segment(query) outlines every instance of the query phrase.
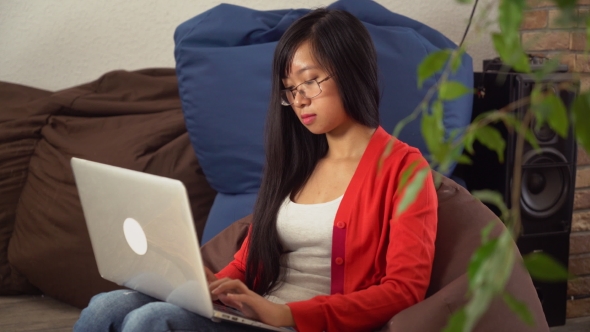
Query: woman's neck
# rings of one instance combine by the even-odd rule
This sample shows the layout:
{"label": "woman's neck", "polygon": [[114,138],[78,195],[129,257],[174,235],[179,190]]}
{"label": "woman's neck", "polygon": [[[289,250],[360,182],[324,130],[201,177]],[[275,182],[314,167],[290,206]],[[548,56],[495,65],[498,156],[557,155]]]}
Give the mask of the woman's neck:
{"label": "woman's neck", "polygon": [[326,158],[333,159],[360,159],[362,156],[372,136],[376,129],[367,127],[357,123],[350,124],[351,125],[336,132],[327,133],[326,136],[329,148]]}

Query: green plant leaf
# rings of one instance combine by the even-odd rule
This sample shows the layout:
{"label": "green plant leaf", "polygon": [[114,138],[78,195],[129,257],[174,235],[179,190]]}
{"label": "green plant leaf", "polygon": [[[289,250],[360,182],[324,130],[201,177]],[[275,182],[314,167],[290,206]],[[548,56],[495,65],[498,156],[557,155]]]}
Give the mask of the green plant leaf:
{"label": "green plant leaf", "polygon": [[380,157],[378,163],[378,169],[379,171],[382,169],[384,161],[391,153],[393,151],[393,147],[395,142],[395,139],[391,139],[387,144],[384,151]]}
{"label": "green plant leaf", "polygon": [[517,131],[518,135],[522,135],[524,134],[526,140],[534,149],[539,150],[540,148],[539,144],[536,137],[533,132],[530,126],[523,128],[520,126],[520,122],[519,120],[519,125],[513,128]]}
{"label": "green plant leaf", "polygon": [[493,43],[495,48],[505,65],[513,68],[520,72],[527,73],[531,71],[528,58],[523,49],[518,38],[508,39],[508,36],[500,33],[494,33],[492,36]]}
{"label": "green plant leaf", "polygon": [[454,60],[453,58],[451,67],[453,74],[457,72],[457,71],[460,67],[462,63],[462,58],[464,54],[466,51],[464,47],[462,47],[454,51],[457,53],[454,56]]}
{"label": "green plant leaf", "polygon": [[438,72],[441,71],[449,59],[451,53],[451,49],[444,49],[429,54],[426,58],[424,58],[418,67],[418,87],[422,88],[424,81],[431,77]]}
{"label": "green plant leaf", "polygon": [[491,282],[495,294],[500,295],[504,288],[512,272],[515,259],[516,248],[514,244],[512,233],[509,229],[504,229],[498,238],[498,245],[495,252],[495,260],[493,265],[492,263],[492,276],[487,280]]}
{"label": "green plant leaf", "polygon": [[443,109],[442,101],[438,100],[432,104],[432,113],[431,115],[425,112],[422,117],[421,124],[421,132],[430,153],[433,157],[439,156],[441,152],[441,147],[444,141]]}
{"label": "green plant leaf", "polygon": [[444,332],[463,332],[466,321],[467,316],[464,308],[461,309],[453,313],[443,331]]}
{"label": "green plant leaf", "polygon": [[498,8],[499,11],[498,16],[498,22],[500,29],[505,36],[509,36],[509,39],[516,39],[516,35],[521,25],[523,17],[523,12],[526,6],[525,0],[501,0],[500,4]]}
{"label": "green plant leaf", "polygon": [[533,133],[530,128],[527,128],[527,129],[524,135],[526,135],[524,137],[530,145],[532,145],[535,150],[540,150],[541,148],[541,147],[537,141],[537,137]]}
{"label": "green plant leaf", "polygon": [[513,114],[502,113],[503,115],[502,120],[506,126],[515,129],[519,135],[524,135],[528,143],[532,145],[534,149],[540,149],[540,147],[537,140],[529,125],[524,128],[522,126],[522,121],[518,120]]}
{"label": "green plant leaf", "polygon": [[435,120],[434,123],[434,127],[429,128],[434,132],[437,141],[437,145],[432,155],[432,160],[439,164],[439,171],[444,173],[447,166],[448,168],[451,149],[451,143],[445,140],[445,130],[443,122],[443,104],[441,100],[437,100],[432,103],[432,114]]}
{"label": "green plant leaf", "polygon": [[489,149],[494,151],[497,153],[499,161],[502,163],[504,162],[504,152],[506,144],[504,139],[501,134],[496,128],[489,126],[485,126],[475,130],[475,136],[478,141]]}
{"label": "green plant leaf", "polygon": [[506,217],[508,215],[509,211],[504,201],[503,196],[499,192],[491,190],[478,190],[472,192],[472,196],[473,196],[483,202],[491,204],[495,206],[500,210],[502,217]]}
{"label": "green plant leaf", "polygon": [[446,81],[441,84],[439,88],[439,99],[447,101],[454,100],[466,94],[473,93],[473,89],[468,87],[461,83],[456,81]]}
{"label": "green plant leaf", "polygon": [[[539,150],[540,148],[539,144],[534,134],[531,130],[530,128],[527,128],[524,133],[526,141],[532,146],[533,146],[534,149]],[[519,127],[517,130],[519,133],[520,134],[522,135],[522,128]]]}
{"label": "green plant leaf", "polygon": [[[492,254],[496,246],[498,239],[492,239],[487,242],[483,243],[473,254],[471,258],[470,263],[468,267],[468,276],[469,280],[473,281],[480,270],[481,267],[484,263]],[[472,283],[470,281],[470,287]]]}
{"label": "green plant leaf", "polygon": [[566,108],[561,98],[553,94],[548,95],[543,102],[549,105],[550,112],[548,118],[548,123],[551,128],[563,138],[567,137],[568,133],[569,126],[569,122]]}
{"label": "green plant leaf", "polygon": [[574,101],[572,107],[572,120],[574,125],[577,143],[584,147],[585,151],[590,155],[590,92],[588,91],[578,95]]}
{"label": "green plant leaf", "polygon": [[532,278],[540,281],[553,282],[563,281],[567,280],[570,276],[569,272],[559,263],[550,256],[541,252],[534,252],[524,256],[523,261]]}
{"label": "green plant leaf", "polygon": [[531,92],[530,100],[531,108],[534,114],[537,121],[538,130],[541,126],[547,119],[551,110],[548,104],[543,103],[545,100],[545,96],[541,90],[541,85],[537,83]]}
{"label": "green plant leaf", "polygon": [[414,174],[415,169],[419,163],[419,161],[417,160],[413,162],[402,172],[400,183],[397,190],[401,192],[406,185],[411,175]]}
{"label": "green plant leaf", "polygon": [[475,140],[475,131],[469,131],[465,134],[464,139],[464,145],[465,149],[469,154],[474,155],[475,153],[474,149],[473,148],[473,144]]}
{"label": "green plant leaf", "polygon": [[528,73],[531,71],[530,64],[529,60],[527,56],[520,45],[521,44],[517,44],[519,45],[518,49],[514,51],[514,59],[511,63],[515,70],[520,71],[518,72]]}
{"label": "green plant leaf", "polygon": [[494,297],[494,293],[492,288],[488,287],[479,287],[474,293],[473,297],[469,303],[465,306],[466,314],[466,320],[464,328],[464,332],[467,331],[472,331],[478,320],[485,312],[489,307],[490,304]]}
{"label": "green plant leaf", "polygon": [[508,293],[504,293],[502,297],[504,301],[511,310],[516,313],[521,320],[530,326],[534,326],[535,322],[534,317],[528,307],[525,303],[518,300]]}
{"label": "green plant leaf", "polygon": [[444,174],[448,172],[450,168],[454,163],[467,164],[472,164],[472,160],[468,156],[463,154],[464,148],[463,141],[459,140],[458,137],[464,130],[459,131],[455,130],[452,130],[449,139],[446,140],[441,149],[441,151],[445,151],[443,156],[441,152],[440,160],[439,158],[440,162],[439,172]]}
{"label": "green plant leaf", "polygon": [[465,310],[465,318],[462,331],[472,331],[477,322],[489,307],[490,303],[496,295],[501,295],[504,291],[505,285],[512,271],[515,256],[514,253],[515,247],[513,244],[512,237],[509,231],[505,230],[497,238],[485,241],[494,225],[492,223],[487,225],[482,232],[483,244],[472,257],[468,271],[469,283],[469,291],[468,293],[471,297],[463,309]]}
{"label": "green plant leaf", "polygon": [[421,121],[421,132],[430,154],[436,154],[439,148],[440,141],[440,137],[435,129],[433,129],[437,127],[435,118],[433,115],[423,114]]}
{"label": "green plant leaf", "polygon": [[447,173],[451,164],[454,163],[455,157],[454,159],[452,143],[448,141],[443,141],[440,145],[436,155],[433,156],[433,160],[438,164],[437,171],[443,173]]}
{"label": "green plant leaf", "polygon": [[485,243],[489,241],[489,236],[494,228],[496,223],[493,221],[492,221],[482,229],[481,234],[482,239],[482,243]]}
{"label": "green plant leaf", "polygon": [[443,104],[441,100],[436,100],[432,105],[432,114],[435,115],[436,118],[440,125],[442,125],[442,121],[444,110]]}
{"label": "green plant leaf", "polygon": [[508,48],[505,42],[504,38],[501,33],[496,33],[492,34],[492,41],[494,45],[495,50],[497,51],[500,56],[501,59],[505,61],[509,58],[508,56],[509,52]]}
{"label": "green plant leaf", "polygon": [[408,184],[405,191],[403,192],[403,196],[399,205],[396,212],[396,217],[401,215],[415,200],[415,199],[422,188],[425,180],[430,170],[427,166],[418,171]]}
{"label": "green plant leaf", "polygon": [[457,159],[457,163],[467,165],[472,165],[473,163],[473,161],[468,156],[464,155],[460,155]]}

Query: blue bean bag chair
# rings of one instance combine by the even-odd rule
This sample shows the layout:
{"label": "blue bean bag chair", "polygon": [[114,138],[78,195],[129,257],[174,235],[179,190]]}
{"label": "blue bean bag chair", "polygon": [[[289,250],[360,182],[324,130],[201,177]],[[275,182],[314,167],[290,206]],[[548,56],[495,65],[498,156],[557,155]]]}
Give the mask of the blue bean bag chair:
{"label": "blue bean bag chair", "polygon": [[[278,40],[291,23],[307,13],[310,9],[299,9],[260,11],[233,5],[221,4],[181,24],[174,33],[176,69],[183,111],[192,145],[209,183],[218,193],[209,215],[202,241],[206,242],[234,221],[251,213],[259,189],[264,158],[263,138],[265,121],[270,94],[272,56]],[[411,113],[422,100],[437,77],[427,80],[421,89],[417,88],[417,66],[429,53],[446,48],[456,48],[455,44],[439,32],[421,23],[390,11],[375,2],[364,0],[340,0],[327,7],[346,10],[360,19],[370,32],[377,51],[382,96],[380,109],[381,125],[391,133],[397,123]],[[472,95],[445,104],[444,125],[447,132],[465,127],[471,119]],[[419,118],[406,126],[399,136],[401,140],[418,148],[427,156],[427,149],[420,132],[420,122]],[[467,86],[473,86],[472,59],[465,53],[460,69],[449,79],[460,81]]]}

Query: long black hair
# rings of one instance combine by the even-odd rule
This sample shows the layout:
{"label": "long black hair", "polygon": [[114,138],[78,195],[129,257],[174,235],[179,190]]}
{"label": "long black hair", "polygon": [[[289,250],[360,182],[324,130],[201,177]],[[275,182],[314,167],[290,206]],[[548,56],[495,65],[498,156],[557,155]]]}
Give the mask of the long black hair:
{"label": "long black hair", "polygon": [[295,51],[305,42],[309,42],[313,58],[335,81],[346,113],[355,121],[370,128],[376,128],[379,124],[379,94],[376,53],[368,31],[356,17],[345,11],[321,8],[312,11],[299,19],[290,26],[279,41],[274,54],[270,105],[266,125],[266,164],[258,197],[254,208],[246,268],[246,285],[252,290],[261,295],[268,294],[276,287],[283,276],[280,275],[280,262],[282,250],[276,227],[277,212],[286,197],[301,190],[313,171],[318,161],[326,155],[328,148],[326,136],[313,134],[302,125],[290,106],[282,106],[280,100],[280,90],[285,88],[281,79],[288,76]]}

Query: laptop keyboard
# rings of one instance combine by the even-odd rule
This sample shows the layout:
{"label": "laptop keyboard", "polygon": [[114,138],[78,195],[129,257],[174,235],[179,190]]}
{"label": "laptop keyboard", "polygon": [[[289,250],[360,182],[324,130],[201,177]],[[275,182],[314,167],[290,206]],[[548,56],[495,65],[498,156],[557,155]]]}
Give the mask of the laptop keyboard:
{"label": "laptop keyboard", "polygon": [[242,317],[244,317],[243,313],[238,310],[220,303],[213,303],[213,308],[218,311]]}

